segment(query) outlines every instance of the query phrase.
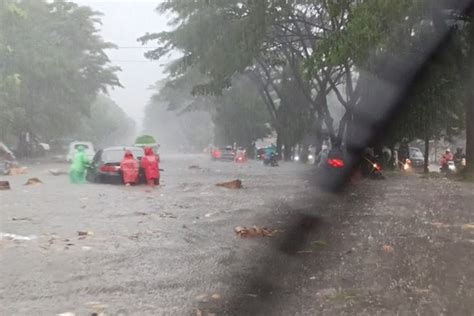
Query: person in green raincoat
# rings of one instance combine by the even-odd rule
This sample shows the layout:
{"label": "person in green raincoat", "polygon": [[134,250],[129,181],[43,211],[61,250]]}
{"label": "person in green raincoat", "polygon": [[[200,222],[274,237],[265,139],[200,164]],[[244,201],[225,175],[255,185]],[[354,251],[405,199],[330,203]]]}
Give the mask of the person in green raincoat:
{"label": "person in green raincoat", "polygon": [[88,167],[89,163],[89,162],[85,154],[85,150],[83,146],[78,146],[78,147],[71,165],[69,172],[70,179],[72,183],[85,183],[86,175],[86,168]]}

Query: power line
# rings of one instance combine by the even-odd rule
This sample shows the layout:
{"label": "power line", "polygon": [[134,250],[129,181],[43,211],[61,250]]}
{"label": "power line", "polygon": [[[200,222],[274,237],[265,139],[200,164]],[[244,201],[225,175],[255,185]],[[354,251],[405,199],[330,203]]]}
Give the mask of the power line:
{"label": "power line", "polygon": [[150,46],[116,46],[118,47],[109,48],[112,49],[156,49],[160,47],[156,46],[152,47]]}
{"label": "power line", "polygon": [[155,60],[118,60],[112,59],[114,60],[110,60],[110,62],[130,62],[145,63],[149,63],[158,62]]}

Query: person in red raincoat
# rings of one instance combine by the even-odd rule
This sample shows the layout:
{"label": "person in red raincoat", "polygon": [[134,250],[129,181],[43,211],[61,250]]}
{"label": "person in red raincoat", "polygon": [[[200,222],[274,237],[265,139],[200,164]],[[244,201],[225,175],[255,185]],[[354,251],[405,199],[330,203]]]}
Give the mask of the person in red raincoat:
{"label": "person in red raincoat", "polygon": [[143,168],[145,175],[145,177],[149,186],[157,185],[161,184],[160,183],[159,162],[153,151],[151,147],[145,147],[144,149],[145,155],[141,160],[141,167]]}
{"label": "person in red raincoat", "polygon": [[138,180],[139,172],[139,165],[137,161],[133,156],[132,152],[130,150],[126,150],[124,156],[123,160],[121,161],[120,166],[122,172],[123,182],[128,186],[132,184],[136,184]]}

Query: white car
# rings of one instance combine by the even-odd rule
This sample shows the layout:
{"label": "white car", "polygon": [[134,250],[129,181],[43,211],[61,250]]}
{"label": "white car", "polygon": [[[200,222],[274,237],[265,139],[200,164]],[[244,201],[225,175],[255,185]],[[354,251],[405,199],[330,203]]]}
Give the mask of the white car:
{"label": "white car", "polygon": [[85,154],[88,160],[91,162],[95,155],[95,151],[92,143],[91,142],[79,141],[73,141],[75,142],[71,142],[69,146],[69,150],[66,158],[67,162],[71,162],[73,159],[78,147],[82,146],[83,147],[84,147]]}

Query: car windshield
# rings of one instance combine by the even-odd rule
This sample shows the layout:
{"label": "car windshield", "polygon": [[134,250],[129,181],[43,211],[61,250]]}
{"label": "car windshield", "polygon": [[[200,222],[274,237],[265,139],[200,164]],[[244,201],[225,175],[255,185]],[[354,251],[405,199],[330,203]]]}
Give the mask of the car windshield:
{"label": "car windshield", "polygon": [[76,150],[82,146],[84,149],[85,150],[86,150],[90,149],[88,144],[84,144],[80,143],[82,144],[75,144],[74,149],[76,149]]}
{"label": "car windshield", "polygon": [[[121,149],[117,149],[115,150],[107,150],[103,152],[103,160],[107,162],[119,162],[124,158],[125,150]],[[143,150],[137,149],[132,149],[130,150],[135,158],[139,158],[143,157],[144,153]]]}
{"label": "car windshield", "polygon": [[411,156],[414,158],[422,158],[424,157],[422,152],[418,150],[412,150],[411,152]]}
{"label": "car windshield", "polygon": [[[0,0],[0,209],[0,315],[353,315],[474,315],[474,0]],[[8,160],[1,149],[12,149]],[[124,157],[128,148],[136,159]]]}

